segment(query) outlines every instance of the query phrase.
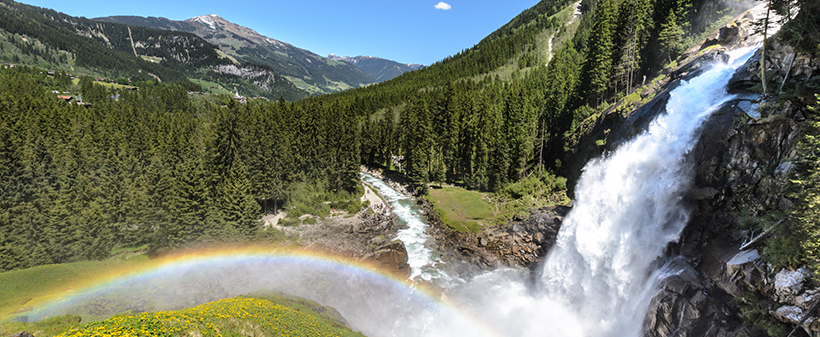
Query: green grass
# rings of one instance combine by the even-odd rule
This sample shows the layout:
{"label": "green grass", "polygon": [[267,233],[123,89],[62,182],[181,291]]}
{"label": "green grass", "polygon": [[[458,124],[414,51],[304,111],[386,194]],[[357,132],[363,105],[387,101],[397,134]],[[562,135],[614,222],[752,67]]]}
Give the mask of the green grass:
{"label": "green grass", "polygon": [[[104,316],[62,316],[31,323],[7,321],[0,323],[0,336],[10,336],[23,330],[36,336],[125,335],[149,334],[162,335],[174,335],[191,334],[199,336],[213,335],[234,336],[251,334],[269,336],[362,336],[347,328],[344,319],[335,309],[322,306],[314,302],[276,292],[263,292],[244,297],[222,300],[183,310],[135,314],[125,313],[108,318]],[[36,304],[83,286],[84,282],[93,274],[95,278],[101,274],[140,268],[142,264],[130,260],[110,259],[102,261],[83,262],[43,266],[0,274],[0,318],[6,320]],[[143,247],[117,248],[112,253],[121,255],[141,251]]]}
{"label": "green grass", "polygon": [[307,83],[303,79],[291,76],[285,76],[287,79],[299,88],[307,91],[310,95],[317,94],[323,94],[326,92],[318,87]]}
{"label": "green grass", "polygon": [[479,222],[486,224],[491,222],[495,219],[494,206],[484,199],[487,194],[456,187],[445,187],[441,189],[435,188],[430,189],[430,194],[429,198],[435,208],[440,213],[442,222],[459,231],[468,231],[477,232],[482,229]]}
{"label": "green grass", "polygon": [[0,324],[0,334],[8,336],[20,331],[26,331],[38,336],[131,336],[144,335],[177,336],[185,335],[206,336],[364,336],[349,329],[344,320],[335,309],[322,306],[314,302],[278,293],[270,292],[221,300],[181,310],[152,312],[133,314],[128,313],[115,316],[105,320],[82,325],[80,316],[64,316],[33,323],[8,322]]}
{"label": "green grass", "polygon": [[[96,81],[94,81],[95,84],[100,85],[108,89],[122,89],[128,87],[132,87],[133,89],[133,86],[129,86],[115,83],[111,83]],[[79,85],[79,79],[73,79],[72,82],[75,85]]]}
{"label": "green grass", "polygon": [[0,319],[9,317],[41,300],[45,300],[52,296],[58,296],[73,289],[88,279],[89,275],[96,275],[133,266],[138,266],[141,262],[146,260],[143,255],[143,259],[112,259],[100,261],[91,261],[52,265],[45,265],[22,270],[7,272],[0,274]]}
{"label": "green grass", "polygon": [[715,44],[699,51],[696,56],[700,56],[709,51],[717,48],[721,48],[722,46],[719,44]]}
{"label": "green grass", "polygon": [[54,336],[70,329],[80,327],[82,321],[81,316],[67,315],[65,316],[53,317],[42,321],[30,323],[12,322],[0,323],[0,336],[11,336],[19,332],[24,331],[38,337],[47,336]]}
{"label": "green grass", "polygon": [[507,226],[513,218],[526,218],[530,211],[541,207],[566,204],[569,200],[566,194],[566,178],[557,177],[546,171],[538,171],[529,177],[507,185],[495,193],[482,193],[457,187],[431,188],[427,197],[439,214],[442,222],[455,230],[465,232],[478,232],[493,226]]}
{"label": "green grass", "polygon": [[364,192],[363,186],[358,185],[355,191],[351,192],[343,191],[333,192],[329,192],[330,189],[323,183],[312,184],[304,183],[298,183],[290,194],[290,200],[285,207],[289,219],[295,219],[305,214],[316,215],[322,217],[329,216],[332,208],[347,210],[354,213],[359,211],[362,207],[360,199]]}
{"label": "green grass", "polygon": [[107,320],[88,324],[81,328],[71,329],[59,335],[64,337],[93,335],[104,336],[125,336],[148,335],[171,336],[191,335],[200,336],[364,336],[350,330],[340,323],[321,316],[314,311],[306,308],[300,309],[289,308],[265,299],[249,297],[238,297],[208,303],[187,309],[115,316]]}
{"label": "green grass", "polygon": [[[215,94],[228,94],[232,95],[235,93],[226,89],[217,83],[204,80],[201,79],[189,78],[190,82],[201,84],[203,91],[208,93]],[[215,87],[217,89],[208,89],[211,87]]]}

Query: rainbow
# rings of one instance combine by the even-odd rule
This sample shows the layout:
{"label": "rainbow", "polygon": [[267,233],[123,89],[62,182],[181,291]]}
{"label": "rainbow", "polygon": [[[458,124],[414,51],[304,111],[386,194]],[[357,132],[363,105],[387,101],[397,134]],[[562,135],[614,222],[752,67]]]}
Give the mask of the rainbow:
{"label": "rainbow", "polygon": [[[35,320],[65,314],[72,308],[95,299],[105,298],[113,292],[130,293],[133,286],[152,285],[158,280],[170,279],[188,281],[195,279],[205,279],[216,284],[215,288],[235,286],[241,280],[248,280],[252,285],[243,284],[226,296],[230,297],[265,289],[269,280],[273,285],[279,282],[296,284],[317,283],[343,292],[354,290],[362,293],[349,294],[347,298],[333,300],[313,299],[318,302],[335,307],[346,317],[355,328],[370,319],[369,315],[389,315],[391,310],[374,310],[369,312],[348,314],[344,312],[344,305],[356,305],[356,301],[379,301],[382,293],[389,297],[383,300],[393,304],[390,309],[408,312],[423,309],[437,315],[446,315],[453,318],[454,324],[461,324],[480,335],[495,336],[499,334],[471,315],[460,310],[445,298],[423,286],[409,282],[405,277],[379,268],[369,263],[327,253],[300,249],[286,249],[267,246],[249,246],[245,247],[222,247],[184,251],[132,266],[119,268],[89,277],[77,284],[71,284],[71,291],[56,291],[29,302],[34,309],[24,314]],[[165,290],[166,285],[145,286],[153,291],[164,291],[174,295],[177,290],[193,294],[199,292],[178,285],[170,290]],[[149,293],[148,300],[157,300],[166,295]],[[223,274],[198,274],[220,269]],[[393,323],[381,316],[382,325]],[[253,277],[243,278],[243,274],[253,273]],[[377,326],[372,329],[378,331],[385,326]],[[296,296],[310,297],[303,294],[295,293]],[[374,306],[368,302],[361,307]],[[358,325],[356,320],[365,320]],[[292,293],[286,288],[283,292]]]}

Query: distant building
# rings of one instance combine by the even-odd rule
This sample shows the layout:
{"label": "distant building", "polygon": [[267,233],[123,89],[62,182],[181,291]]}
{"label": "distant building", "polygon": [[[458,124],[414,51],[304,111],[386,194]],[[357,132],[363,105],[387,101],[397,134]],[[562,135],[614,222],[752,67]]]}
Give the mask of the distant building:
{"label": "distant building", "polygon": [[241,103],[247,103],[247,97],[241,96],[238,93],[238,89],[235,88],[235,94],[234,99]]}
{"label": "distant building", "polygon": [[58,95],[57,98],[65,100],[67,102],[71,102],[74,98],[73,96],[67,95]]}

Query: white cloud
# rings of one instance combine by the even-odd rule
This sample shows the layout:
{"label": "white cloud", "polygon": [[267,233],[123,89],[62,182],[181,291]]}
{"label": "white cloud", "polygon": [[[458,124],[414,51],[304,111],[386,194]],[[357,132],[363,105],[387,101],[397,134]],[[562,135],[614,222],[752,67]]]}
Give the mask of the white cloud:
{"label": "white cloud", "polygon": [[444,2],[439,2],[439,3],[435,5],[436,10],[437,9],[444,10],[449,10],[453,7],[449,4]]}

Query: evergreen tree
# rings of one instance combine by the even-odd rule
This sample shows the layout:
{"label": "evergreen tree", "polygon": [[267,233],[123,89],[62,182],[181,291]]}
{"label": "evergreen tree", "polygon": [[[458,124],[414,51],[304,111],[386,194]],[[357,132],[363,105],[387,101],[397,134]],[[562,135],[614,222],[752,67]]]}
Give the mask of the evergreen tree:
{"label": "evergreen tree", "polygon": [[593,29],[594,33],[591,38],[589,55],[587,59],[587,72],[589,79],[590,92],[591,96],[596,98],[599,104],[604,98],[605,93],[611,86],[612,79],[613,59],[615,24],[618,9],[616,4],[611,0],[600,0],[596,9]]}
{"label": "evergreen tree", "polygon": [[623,88],[628,91],[634,86],[634,82],[642,60],[642,54],[647,45],[650,35],[650,28],[653,24],[651,18],[651,14],[653,10],[653,3],[648,0],[626,0],[621,7],[620,16],[618,26],[618,49],[619,59],[615,69],[618,84]]}
{"label": "evergreen tree", "polygon": [[659,34],[659,40],[663,53],[667,60],[667,62],[671,62],[672,56],[680,53],[683,40],[684,32],[680,25],[678,23],[678,18],[675,9],[670,9],[669,13],[662,24],[662,28]]}

